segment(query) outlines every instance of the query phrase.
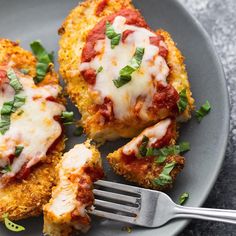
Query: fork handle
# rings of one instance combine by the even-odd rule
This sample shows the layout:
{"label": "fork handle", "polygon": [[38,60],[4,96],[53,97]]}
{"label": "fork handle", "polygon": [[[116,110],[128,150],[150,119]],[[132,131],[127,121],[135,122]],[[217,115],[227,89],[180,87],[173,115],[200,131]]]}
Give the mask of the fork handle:
{"label": "fork handle", "polygon": [[176,205],[174,211],[174,218],[190,218],[206,220],[216,221],[234,224],[236,224],[236,210],[213,209],[209,208],[201,208],[187,207]]}

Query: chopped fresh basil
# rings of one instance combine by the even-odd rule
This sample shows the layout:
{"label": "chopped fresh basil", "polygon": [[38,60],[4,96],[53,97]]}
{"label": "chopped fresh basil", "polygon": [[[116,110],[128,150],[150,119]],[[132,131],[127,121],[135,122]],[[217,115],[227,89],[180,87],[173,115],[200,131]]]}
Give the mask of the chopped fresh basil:
{"label": "chopped fresh basil", "polygon": [[203,119],[203,117],[207,115],[210,111],[211,110],[211,106],[208,100],[207,102],[206,100],[205,104],[202,105],[199,110],[196,111],[196,117],[199,122]]}
{"label": "chopped fresh basil", "polygon": [[131,76],[120,76],[118,79],[114,80],[113,81],[114,85],[118,88],[124,85],[130,81],[131,80]]}
{"label": "chopped fresh basil", "polygon": [[161,155],[159,156],[155,159],[156,164],[157,163],[163,163],[166,159],[167,156],[163,155]]}
{"label": "chopped fresh basil", "polygon": [[175,162],[170,162],[172,163],[167,163],[164,167],[162,171],[158,177],[154,179],[154,184],[162,186],[164,186],[164,185],[172,183],[172,177],[170,176],[170,172],[172,171],[176,164]]}
{"label": "chopped fresh basil", "polygon": [[186,91],[186,89],[183,89],[179,94],[179,100],[177,104],[179,111],[180,112],[186,111],[184,110],[187,108],[188,102]]}
{"label": "chopped fresh basil", "polygon": [[3,136],[9,128],[10,126],[10,118],[9,120],[5,120],[1,119],[0,124],[0,132]]}
{"label": "chopped fresh basil", "polygon": [[14,101],[11,101],[3,103],[3,104],[1,111],[1,115],[0,128],[0,132],[3,136],[9,128],[10,126],[10,120],[11,112],[13,107]]}
{"label": "chopped fresh basil", "polygon": [[140,67],[144,53],[144,48],[137,47],[135,53],[130,62],[130,65],[127,65],[120,70],[119,74],[119,78],[114,80],[113,81],[114,85],[118,88],[124,85],[130,81],[131,81],[132,77],[131,78],[132,73],[138,69]]}
{"label": "chopped fresh basil", "polygon": [[8,69],[7,72],[7,76],[10,81],[10,86],[14,89],[16,94],[20,92],[23,88],[13,69]]}
{"label": "chopped fresh basil", "polygon": [[101,65],[97,70],[97,74],[101,72],[103,69],[103,67]]}
{"label": "chopped fresh basil", "polygon": [[140,144],[139,151],[139,156],[144,157],[146,156],[148,141],[149,143],[149,138],[148,137],[144,135],[142,139],[141,146]]}
{"label": "chopped fresh basil", "polygon": [[14,98],[14,102],[13,105],[11,113],[12,111],[12,113],[14,112],[19,108],[24,105],[26,100],[26,96],[21,94],[16,94]]}
{"label": "chopped fresh basil", "polygon": [[13,113],[20,107],[25,103],[25,99],[26,97],[22,95],[18,94],[16,94],[13,101],[5,102],[2,107],[1,112],[0,130],[1,135],[2,134],[6,134],[4,133],[9,129],[10,125],[10,117],[12,113]]}
{"label": "chopped fresh basil", "polygon": [[20,156],[20,155],[24,148],[24,146],[16,146],[15,149],[15,153],[13,154],[17,157]]}
{"label": "chopped fresh basil", "polygon": [[132,59],[131,60],[131,67],[136,68],[134,69],[138,69],[140,67],[144,53],[144,48],[138,47],[137,47],[134,55]]}
{"label": "chopped fresh basil", "polygon": [[116,33],[111,23],[107,21],[106,24],[106,33],[105,33],[107,37],[111,40],[111,48],[114,49],[116,45],[118,45],[120,41],[121,35],[121,34]]}
{"label": "chopped fresh basil", "polygon": [[21,72],[22,73],[26,75],[29,73],[29,69],[26,69],[24,68],[20,70]]}
{"label": "chopped fresh basil", "polygon": [[4,220],[5,225],[7,229],[11,231],[16,232],[24,231],[25,229],[24,227],[13,222],[8,219],[8,213],[6,213],[2,215],[2,217]]}
{"label": "chopped fresh basil", "polygon": [[10,82],[10,86],[15,90],[15,93],[14,100],[3,103],[3,105],[1,109],[1,114],[0,129],[0,133],[3,135],[9,129],[10,125],[10,117],[12,113],[13,113],[20,107],[25,103],[26,97],[23,95],[18,93],[23,89],[23,88],[13,69],[9,69],[7,72],[7,76],[8,76]]}
{"label": "chopped fresh basil", "polygon": [[9,102],[4,102],[1,110],[1,116],[7,116],[11,114],[14,102],[15,101],[7,101]]}
{"label": "chopped fresh basil", "polygon": [[184,204],[189,197],[189,193],[185,192],[182,194],[181,195],[179,198],[179,204],[182,205]]}
{"label": "chopped fresh basil", "polygon": [[3,167],[1,171],[0,172],[0,173],[4,174],[10,172],[12,169],[10,165],[5,165],[7,166]]}
{"label": "chopped fresh basil", "polygon": [[124,231],[126,231],[128,233],[132,233],[133,228],[130,226],[123,226],[121,230]]}
{"label": "chopped fresh basil", "polygon": [[73,133],[74,136],[81,136],[83,133],[83,127],[81,126],[79,127],[77,127]]}
{"label": "chopped fresh basil", "polygon": [[129,65],[128,65],[124,67],[120,70],[120,72],[119,73],[121,77],[130,77],[131,79],[131,75],[136,69],[135,68]]}
{"label": "chopped fresh basil", "polygon": [[149,147],[146,152],[146,156],[155,156],[157,157],[155,160],[156,163],[162,163],[166,160],[167,156],[173,155],[177,155],[179,154],[187,151],[190,150],[190,144],[187,142],[183,142],[178,145],[173,145],[166,147],[164,147],[160,149]]}
{"label": "chopped fresh basil", "polygon": [[61,117],[63,121],[63,124],[66,125],[73,124],[74,122],[74,115],[73,111],[69,112],[67,111],[63,111]]}
{"label": "chopped fresh basil", "polygon": [[53,62],[53,51],[52,53],[48,53],[39,41],[33,41],[30,45],[31,48],[33,53],[36,57],[38,62],[37,61],[36,68],[36,76],[34,79],[35,84],[39,83],[40,82],[44,79],[49,68],[49,64]]}
{"label": "chopped fresh basil", "polygon": [[190,150],[190,143],[188,142],[181,142],[179,145],[179,149],[180,153],[182,153]]}
{"label": "chopped fresh basil", "polygon": [[116,45],[118,45],[120,41],[121,35],[122,34],[117,34],[116,36],[111,39],[111,48],[114,49]]}

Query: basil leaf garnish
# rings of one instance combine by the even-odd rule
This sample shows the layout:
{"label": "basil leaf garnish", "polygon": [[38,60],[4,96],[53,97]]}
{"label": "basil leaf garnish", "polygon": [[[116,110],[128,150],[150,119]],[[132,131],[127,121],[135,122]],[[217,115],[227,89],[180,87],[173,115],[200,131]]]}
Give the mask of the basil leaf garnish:
{"label": "basil leaf garnish", "polygon": [[13,101],[4,102],[2,107],[1,110],[0,132],[2,135],[6,133],[6,132],[10,127],[10,120],[11,114],[15,112],[18,108],[22,106],[25,102],[26,97],[23,95],[18,93],[23,89],[23,87],[13,69],[9,69],[7,72],[7,75],[10,82],[10,86],[15,90],[15,94],[14,99]]}
{"label": "basil leaf garnish", "polygon": [[11,113],[12,111],[12,113],[14,112],[19,108],[24,105],[26,100],[26,96],[21,94],[16,94],[14,98],[14,102],[13,105]]}
{"label": "basil leaf garnish", "polygon": [[148,141],[149,143],[149,138],[148,137],[144,135],[142,139],[141,145],[139,147],[139,156],[144,157],[146,156]]}
{"label": "basil leaf garnish", "polygon": [[10,85],[15,91],[15,93],[19,93],[23,88],[13,69],[8,69],[7,72],[7,76],[10,81]]}
{"label": "basil leaf garnish", "polygon": [[159,178],[155,178],[153,182],[157,185],[164,186],[164,185],[172,183],[172,176],[171,178],[170,173],[174,168],[176,164],[175,162],[170,162],[172,163],[167,163],[164,167],[162,171],[158,177]]}
{"label": "basil leaf garnish", "polygon": [[113,81],[114,85],[118,88],[126,84],[130,81],[131,81],[132,77],[131,78],[132,73],[138,69],[140,69],[139,68],[141,64],[144,53],[144,48],[137,47],[134,55],[131,60],[129,65],[127,65],[120,70],[119,74],[119,78],[114,80]]}
{"label": "basil leaf garnish", "polygon": [[74,115],[73,111],[69,112],[67,111],[63,111],[61,117],[63,121],[63,124],[66,125],[73,124],[74,122]]}
{"label": "basil leaf garnish", "polygon": [[10,165],[7,165],[3,168],[2,169],[0,172],[3,174],[10,172],[12,169]]}
{"label": "basil leaf garnish", "polygon": [[184,110],[187,108],[188,102],[186,91],[186,89],[183,89],[179,94],[179,100],[177,104],[179,111],[180,112],[186,111]]}
{"label": "basil leaf garnish", "polygon": [[189,197],[189,193],[185,192],[182,194],[181,195],[179,198],[179,204],[182,205],[186,202]]}
{"label": "basil leaf garnish", "polygon": [[133,69],[138,69],[140,67],[144,53],[144,48],[138,47],[137,47],[134,55],[132,59],[131,60],[131,67],[135,68]]}
{"label": "basil leaf garnish", "polygon": [[207,102],[206,100],[205,104],[202,105],[199,110],[196,111],[196,117],[199,122],[203,119],[203,117],[207,115],[210,111],[211,110],[211,106],[208,100]]}
{"label": "basil leaf garnish", "polygon": [[97,70],[97,74],[101,72],[103,69],[103,67],[101,65]]}
{"label": "basil leaf garnish", "polygon": [[15,149],[15,153],[13,154],[17,157],[20,156],[20,155],[24,148],[24,146],[16,146]]}
{"label": "basil leaf garnish", "polygon": [[121,34],[116,33],[111,23],[107,21],[106,24],[106,31],[105,33],[107,37],[111,40],[111,48],[114,49],[116,45],[118,45],[120,41],[121,35]]}
{"label": "basil leaf garnish", "polygon": [[132,79],[131,76],[120,76],[119,79],[115,80],[113,80],[114,85],[118,88],[124,85],[130,81]]}
{"label": "basil leaf garnish", "polygon": [[37,58],[36,71],[36,76],[34,79],[35,84],[36,84],[42,81],[45,77],[47,73],[49,68],[49,64],[53,62],[53,52],[49,54],[41,44],[40,41],[33,41],[30,45],[31,49],[33,53],[36,57]]}
{"label": "basil leaf garnish", "polygon": [[149,147],[146,152],[146,156],[152,156],[156,157],[155,162],[158,163],[163,163],[166,159],[169,156],[173,155],[177,155],[179,154],[187,151],[190,150],[190,144],[187,142],[183,142],[178,145],[171,145],[167,147],[160,148],[160,149]]}

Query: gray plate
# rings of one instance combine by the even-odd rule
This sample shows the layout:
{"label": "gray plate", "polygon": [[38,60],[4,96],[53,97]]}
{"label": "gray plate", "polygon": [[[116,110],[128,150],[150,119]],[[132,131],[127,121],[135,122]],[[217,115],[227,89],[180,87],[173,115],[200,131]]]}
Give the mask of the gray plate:
{"label": "gray plate", "polygon": [[[199,24],[177,1],[171,0],[136,0],[134,3],[136,7],[140,9],[149,24],[154,28],[163,28],[170,32],[178,46],[186,58],[186,64],[193,93],[198,108],[207,98],[212,105],[212,111],[199,125],[194,118],[182,127],[181,135],[181,139],[190,141],[192,147],[190,152],[186,154],[186,165],[183,171],[178,178],[173,190],[168,193],[176,202],[182,192],[187,191],[190,193],[190,198],[186,204],[190,206],[200,206],[205,200],[215,181],[224,158],[225,149],[227,141],[229,118],[229,111],[228,96],[223,71],[217,56],[208,37],[203,29]],[[29,42],[35,39],[41,39],[43,43],[47,48],[56,52],[58,48],[57,41],[58,41],[57,30],[63,20],[72,8],[77,5],[77,1],[73,0],[68,1],[62,0],[43,0],[39,1],[35,0],[0,0],[0,27],[1,37],[5,37],[14,40],[20,39],[23,46],[29,50]],[[163,227],[156,229],[149,229],[134,227],[132,236],[138,236],[142,235],[151,236],[165,236],[177,234],[187,223],[186,219],[169,223]],[[94,218],[92,230],[86,235],[91,236],[95,236],[127,235],[127,232],[120,230],[124,224],[116,223],[110,221]],[[17,235],[40,236],[42,229],[42,217],[36,218],[19,222],[26,226],[26,231]],[[124,143],[124,141],[117,141],[119,142],[107,143],[101,150],[104,157],[110,151]],[[108,179],[118,181],[122,181],[120,178],[115,176],[109,166],[105,162],[105,166]],[[73,144],[81,142],[83,138],[77,139],[70,134],[72,130],[67,130],[71,138],[68,144],[67,148],[71,147]],[[0,236],[14,235],[1,226],[0,231]]]}

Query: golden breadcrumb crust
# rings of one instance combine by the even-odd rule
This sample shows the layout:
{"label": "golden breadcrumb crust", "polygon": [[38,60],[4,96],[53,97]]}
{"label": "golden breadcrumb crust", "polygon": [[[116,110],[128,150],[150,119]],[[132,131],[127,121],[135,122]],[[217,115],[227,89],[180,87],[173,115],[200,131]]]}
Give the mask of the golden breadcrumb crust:
{"label": "golden breadcrumb crust", "polygon": [[[50,209],[50,207],[54,199],[54,191],[58,190],[56,185],[52,190],[52,197],[49,202],[45,205],[43,209],[44,211],[44,227],[43,231],[46,235],[51,236],[70,236],[73,231],[73,226],[71,223],[71,215],[69,214],[59,217],[54,214]],[[102,163],[100,155],[100,153],[95,146],[90,144],[90,140],[88,140],[83,144],[92,151],[92,157],[86,164],[86,166],[90,166],[93,168],[102,168]],[[61,162],[57,164],[56,170],[58,174],[61,167]],[[83,229],[83,226],[81,222],[81,229]],[[88,226],[85,227],[88,228]]]}
{"label": "golden breadcrumb crust", "polygon": [[[55,184],[56,178],[55,166],[56,166],[61,157],[61,153],[64,149],[64,138],[62,134],[57,143],[47,155],[44,161],[33,168],[31,174],[24,180],[10,183],[4,188],[0,190],[0,218],[1,220],[4,213],[8,213],[11,220],[17,220],[39,215],[42,211],[42,207],[49,199],[51,195],[51,187]],[[29,69],[29,75],[34,77],[36,72],[36,58],[30,52],[26,51],[19,46],[18,43],[5,39],[0,39],[0,65],[10,62],[15,64],[12,66],[17,69]],[[46,76],[43,82],[39,84],[58,84],[58,76],[52,69]]]}
{"label": "golden breadcrumb crust", "polygon": [[[59,55],[60,73],[66,82],[68,94],[79,110],[82,115],[82,124],[88,136],[97,141],[111,140],[120,137],[133,137],[142,131],[146,127],[156,123],[160,119],[164,119],[168,114],[160,112],[159,117],[155,120],[150,120],[150,122],[143,122],[139,120],[135,121],[135,120],[123,122],[116,121],[100,125],[100,115],[95,113],[92,108],[94,104],[91,96],[88,90],[88,85],[80,73],[79,69],[79,65],[81,62],[81,53],[86,41],[86,38],[91,29],[104,17],[116,12],[124,8],[135,9],[130,0],[109,0],[102,13],[97,17],[95,13],[98,5],[102,0],[87,0],[82,3],[71,11],[59,30],[61,37],[59,44],[60,44]],[[169,34],[161,29],[160,33],[164,36],[169,52],[167,62],[171,69],[171,70],[168,80],[175,88],[179,93],[182,89],[187,88],[188,102],[189,103],[188,107],[182,116],[180,120],[186,120],[190,118],[190,113],[193,108],[194,101],[191,96],[190,88],[185,67],[181,53],[176,47]]]}
{"label": "golden breadcrumb crust", "polygon": [[[132,168],[123,161],[122,160],[122,147],[114,152],[109,154],[107,158],[109,162],[116,174],[123,176],[125,179],[138,185],[142,187],[147,188],[163,191],[169,189],[171,189],[175,180],[177,176],[181,171],[184,167],[185,160],[184,157],[176,155],[174,156],[168,156],[165,162],[161,164],[157,164],[153,161],[148,162],[147,160],[146,165],[142,165],[142,167],[138,170],[140,171],[134,171],[134,169]],[[155,184],[154,180],[158,177],[162,170],[165,164],[170,163],[172,162],[176,162],[175,168],[171,171],[170,175],[172,178],[172,182],[163,186],[162,186]]]}

